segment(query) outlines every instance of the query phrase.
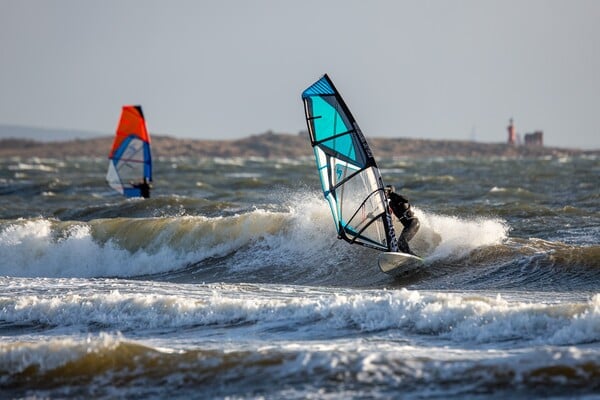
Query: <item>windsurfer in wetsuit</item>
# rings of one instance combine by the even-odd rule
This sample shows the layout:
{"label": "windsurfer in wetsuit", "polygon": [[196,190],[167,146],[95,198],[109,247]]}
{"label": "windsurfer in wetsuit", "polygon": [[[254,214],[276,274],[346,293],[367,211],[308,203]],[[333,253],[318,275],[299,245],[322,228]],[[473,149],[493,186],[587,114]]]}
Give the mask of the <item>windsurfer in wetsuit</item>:
{"label": "windsurfer in wetsuit", "polygon": [[404,227],[400,236],[398,239],[398,245],[399,251],[410,254],[415,255],[410,249],[408,243],[416,234],[420,226],[419,220],[415,217],[410,204],[405,197],[395,192],[395,188],[388,184],[385,188],[385,192],[389,202],[389,206],[393,214],[397,217]]}
{"label": "windsurfer in wetsuit", "polygon": [[144,177],[142,182],[137,183],[132,185],[135,189],[136,188],[140,189],[140,193],[143,198],[149,198],[150,196],[150,191],[151,187],[149,183],[148,182],[146,177]]}

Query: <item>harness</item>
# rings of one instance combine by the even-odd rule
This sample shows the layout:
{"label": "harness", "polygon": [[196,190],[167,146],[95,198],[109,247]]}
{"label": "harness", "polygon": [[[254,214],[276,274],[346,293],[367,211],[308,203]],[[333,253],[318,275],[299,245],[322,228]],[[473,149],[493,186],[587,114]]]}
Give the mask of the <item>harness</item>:
{"label": "harness", "polygon": [[403,225],[408,225],[409,221],[415,218],[413,212],[412,212],[410,203],[403,197],[398,195],[394,195],[396,196],[391,196],[390,201],[390,207],[394,214]]}
{"label": "harness", "polygon": [[410,203],[409,206],[405,212],[398,218],[401,222],[404,220],[411,220],[415,218],[414,215],[414,214],[410,208]]}

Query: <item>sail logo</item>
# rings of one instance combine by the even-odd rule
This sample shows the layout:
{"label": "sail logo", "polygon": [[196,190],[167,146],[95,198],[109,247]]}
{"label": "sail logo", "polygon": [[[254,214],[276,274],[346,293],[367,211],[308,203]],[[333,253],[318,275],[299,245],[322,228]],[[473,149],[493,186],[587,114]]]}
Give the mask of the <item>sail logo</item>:
{"label": "sail logo", "polygon": [[340,181],[344,175],[345,169],[343,166],[338,164],[336,167],[336,173],[337,181]]}

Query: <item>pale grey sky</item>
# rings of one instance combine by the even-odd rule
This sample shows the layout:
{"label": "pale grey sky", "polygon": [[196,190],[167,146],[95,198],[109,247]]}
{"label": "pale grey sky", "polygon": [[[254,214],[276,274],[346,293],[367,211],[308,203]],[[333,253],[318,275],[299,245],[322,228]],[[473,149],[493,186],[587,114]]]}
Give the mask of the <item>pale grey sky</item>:
{"label": "pale grey sky", "polygon": [[0,0],[0,123],[93,131],[105,134],[114,133],[122,104],[142,104],[150,132],[199,139],[239,138],[269,130],[294,133],[306,128],[300,92],[326,72],[330,75],[368,137],[407,137],[437,139],[474,139],[484,142],[505,142],[508,120],[513,116],[518,133],[544,130],[546,145],[600,149],[600,0],[513,0],[365,1],[343,0],[261,1],[51,0]]}

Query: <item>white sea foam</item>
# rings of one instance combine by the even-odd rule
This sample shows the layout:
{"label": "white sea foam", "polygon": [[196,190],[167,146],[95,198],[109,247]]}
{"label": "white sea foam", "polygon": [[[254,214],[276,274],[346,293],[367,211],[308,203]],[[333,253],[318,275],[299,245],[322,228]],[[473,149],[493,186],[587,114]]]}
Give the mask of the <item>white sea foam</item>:
{"label": "white sea foam", "polygon": [[[340,263],[336,253],[361,250],[337,239],[337,235],[328,206],[324,199],[315,193],[278,191],[273,199],[274,204],[283,203],[287,206],[287,212],[275,213],[255,210],[248,214],[240,215],[235,228],[238,232],[232,232],[232,240],[235,240],[238,234],[243,233],[247,240],[242,241],[233,247],[236,252],[230,263],[231,271],[249,273],[255,270],[261,270],[268,266],[277,266],[277,274],[281,275],[290,272],[301,272],[305,279],[322,273],[323,270]],[[223,224],[219,229],[223,230]]]}
{"label": "white sea foam", "polygon": [[[420,228],[411,245],[417,253],[425,255],[430,260],[464,257],[477,248],[501,244],[507,239],[510,228],[505,221],[495,218],[476,217],[471,218],[443,215],[424,211],[414,206],[414,212],[420,222]],[[345,253],[350,253],[357,250],[355,245],[351,247],[335,239],[336,233],[329,208],[322,196],[308,193],[296,198],[297,202],[293,207],[291,216],[292,222],[289,226],[290,232],[285,236],[278,237],[281,243],[271,248],[282,248],[291,253],[302,253],[302,257],[306,259],[318,254],[323,262]],[[395,219],[395,224],[397,235],[403,230],[401,224]],[[309,242],[311,251],[306,250]],[[329,253],[330,257],[322,256]]]}
{"label": "white sea foam", "polygon": [[120,334],[110,334],[102,333],[96,336],[90,336],[85,339],[76,339],[71,337],[55,338],[48,340],[32,342],[5,343],[0,345],[0,372],[15,374],[22,372],[28,368],[35,367],[44,372],[64,365],[69,362],[73,361],[90,353],[105,349],[113,349],[123,340]]}
{"label": "white sea foam", "polygon": [[[0,278],[0,316],[4,329],[25,329],[22,335],[4,337],[0,345],[0,383],[20,382],[23,371],[34,381],[52,371],[60,372],[66,383],[74,384],[89,375],[95,379],[85,386],[95,388],[108,382],[126,382],[139,397],[150,384],[151,393],[157,389],[150,383],[192,378],[208,373],[211,379],[202,383],[204,389],[211,384],[219,386],[234,376],[238,385],[243,388],[267,377],[274,382],[296,381],[299,375],[312,383],[306,394],[330,381],[346,387],[366,386],[370,397],[389,398],[399,385],[416,390],[415,399],[434,392],[443,397],[458,393],[477,393],[490,386],[517,388],[548,384],[556,387],[587,386],[598,368],[600,333],[600,293],[586,301],[544,302],[538,299],[533,303],[520,300],[469,293],[465,294],[409,291],[334,289],[280,285],[188,284],[115,280]],[[91,366],[81,371],[72,372],[79,365]],[[25,328],[30,323],[37,329]]]}
{"label": "white sea foam", "polygon": [[421,224],[420,230],[413,240],[415,249],[431,260],[464,257],[477,248],[502,244],[508,237],[509,227],[505,222],[499,219],[478,217],[470,219],[425,212],[415,207],[414,211]]}
{"label": "white sea foam", "polygon": [[89,285],[52,295],[0,296],[0,319],[7,323],[27,323],[66,327],[101,326],[120,331],[155,329],[172,330],[201,326],[208,330],[222,326],[238,326],[226,334],[240,341],[247,335],[277,330],[281,339],[298,340],[313,336],[329,335],[333,332],[348,334],[388,331],[391,335],[411,333],[462,343],[482,344],[517,340],[521,343],[564,345],[600,342],[600,294],[582,302],[548,303],[529,303],[477,295],[411,291],[404,289],[397,291],[375,290],[370,291],[345,289],[333,291],[262,285],[259,292],[253,286],[227,285],[190,285],[166,288],[170,293],[181,292],[177,295],[161,293],[161,286],[157,284],[152,293],[132,291],[133,285],[123,284],[108,292],[96,291]]}
{"label": "white sea foam", "polygon": [[242,179],[243,178],[250,179],[255,179],[260,178],[264,175],[262,173],[248,172],[234,172],[232,173],[228,173],[224,175],[230,178]]}
{"label": "white sea foam", "polygon": [[142,266],[141,260],[137,260],[126,251],[118,248],[109,242],[103,245],[94,242],[90,232],[90,227],[84,224],[74,225],[64,233],[64,238],[56,237],[57,233],[51,220],[37,219],[35,220],[21,221],[10,224],[0,231],[0,275],[30,277],[40,276],[51,277],[71,276],[82,277],[88,277],[119,274],[120,263],[115,260],[127,260],[129,265],[138,263],[138,268]]}
{"label": "white sea foam", "polygon": [[[11,171],[32,171],[53,172],[58,172],[57,168],[39,163],[35,164],[19,163],[15,165],[10,165],[6,168]],[[64,165],[57,165],[59,166],[65,166]]]}
{"label": "white sea foam", "polygon": [[13,221],[0,227],[0,276],[41,277],[91,277],[114,276],[128,277],[169,271],[209,257],[226,255],[275,231],[282,225],[277,213],[258,210],[251,213],[224,218],[182,217],[151,220],[98,220],[87,223],[70,223],[67,229],[63,223],[46,219],[40,219]]}

